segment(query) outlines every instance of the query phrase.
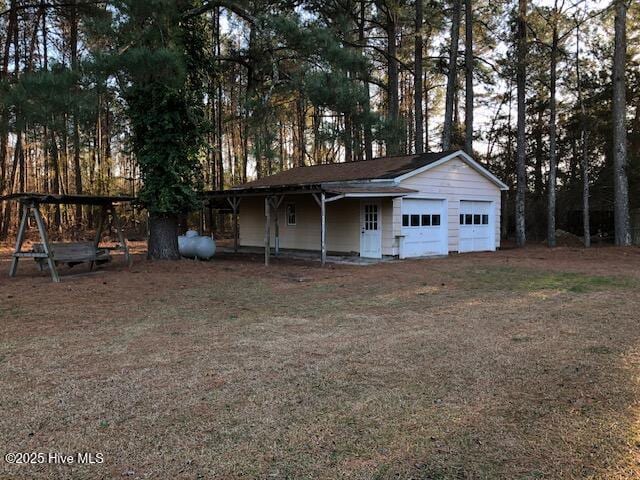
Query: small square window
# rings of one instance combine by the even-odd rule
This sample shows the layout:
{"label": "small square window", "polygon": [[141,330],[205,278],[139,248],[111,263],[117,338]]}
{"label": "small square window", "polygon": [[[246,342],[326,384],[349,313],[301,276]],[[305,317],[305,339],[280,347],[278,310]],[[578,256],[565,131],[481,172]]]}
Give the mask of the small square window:
{"label": "small square window", "polygon": [[408,227],[409,225],[409,215],[405,214],[403,214],[402,217],[402,226],[404,227]]}
{"label": "small square window", "polygon": [[459,217],[459,221],[460,225],[464,225],[465,224],[464,217],[465,219],[465,215],[464,214],[460,214]]}
{"label": "small square window", "polygon": [[429,215],[424,214],[422,215],[421,216],[421,225],[424,226],[431,226],[431,216]]}
{"label": "small square window", "polygon": [[411,215],[411,226],[414,227],[419,227],[420,225],[420,215],[414,214],[415,215]]}
{"label": "small square window", "polygon": [[295,226],[296,224],[296,211],[295,204],[287,204],[286,208],[287,224],[287,225],[291,226]]}
{"label": "small square window", "polygon": [[438,214],[436,214],[431,216],[431,221],[433,226],[440,226],[441,222],[441,216]]}
{"label": "small square window", "polygon": [[477,214],[475,214],[473,220],[473,224],[476,225],[480,225],[481,223],[481,215]]}
{"label": "small square window", "polygon": [[473,215],[469,214],[465,214],[465,224],[468,225],[472,225],[473,223]]}
{"label": "small square window", "polygon": [[488,225],[489,223],[489,215],[485,214],[483,214],[482,217],[482,224],[484,225]]}

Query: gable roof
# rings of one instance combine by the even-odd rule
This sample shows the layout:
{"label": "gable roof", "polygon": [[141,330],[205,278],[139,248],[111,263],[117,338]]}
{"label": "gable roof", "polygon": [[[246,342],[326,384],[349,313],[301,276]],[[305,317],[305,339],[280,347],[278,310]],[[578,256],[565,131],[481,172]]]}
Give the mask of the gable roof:
{"label": "gable roof", "polygon": [[237,189],[276,187],[300,185],[308,185],[337,182],[365,181],[378,180],[400,180],[441,164],[453,158],[459,157],[468,163],[475,169],[503,189],[507,188],[505,184],[499,180],[483,167],[462,151],[446,151],[448,152],[428,153],[410,155],[381,157],[369,160],[299,167],[294,168],[235,187]]}
{"label": "gable roof", "polygon": [[453,152],[446,152],[442,153],[428,153],[415,155],[380,157],[374,159],[340,163],[317,165],[293,168],[240,186],[241,188],[294,185],[317,184],[328,182],[363,181],[377,179],[392,179],[439,160]]}

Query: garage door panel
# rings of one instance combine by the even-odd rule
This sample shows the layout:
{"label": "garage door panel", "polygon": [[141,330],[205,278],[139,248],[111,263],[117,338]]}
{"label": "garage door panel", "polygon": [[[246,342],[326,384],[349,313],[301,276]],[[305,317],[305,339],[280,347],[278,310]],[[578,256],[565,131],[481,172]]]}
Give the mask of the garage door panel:
{"label": "garage door panel", "polygon": [[460,200],[459,225],[459,245],[458,250],[462,252],[494,250],[493,240],[494,224],[495,220],[491,214],[492,210],[492,202],[482,201],[474,201]]}
{"label": "garage door panel", "polygon": [[446,215],[445,202],[441,200],[413,199],[404,199],[402,209],[402,234],[404,235],[403,252],[403,257],[414,257],[447,254],[447,230],[448,220]]}

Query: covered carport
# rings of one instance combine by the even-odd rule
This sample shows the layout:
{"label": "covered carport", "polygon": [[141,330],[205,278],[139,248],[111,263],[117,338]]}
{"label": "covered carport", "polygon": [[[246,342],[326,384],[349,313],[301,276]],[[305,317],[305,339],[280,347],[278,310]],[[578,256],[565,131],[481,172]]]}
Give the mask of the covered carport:
{"label": "covered carport", "polygon": [[[280,220],[277,212],[285,197],[310,196],[319,207],[319,226],[320,230],[319,249],[321,264],[325,265],[327,261],[327,205],[331,203],[346,199],[376,199],[402,197],[416,191],[395,186],[333,184],[322,184],[252,187],[242,187],[226,190],[204,192],[204,196],[210,208],[230,209],[233,216],[233,236],[234,252],[239,250],[239,225],[238,218],[243,198],[261,198],[264,202],[264,263],[269,266],[271,254],[272,219],[274,231],[274,255],[280,255]],[[365,228],[378,228],[378,222],[366,221]]]}

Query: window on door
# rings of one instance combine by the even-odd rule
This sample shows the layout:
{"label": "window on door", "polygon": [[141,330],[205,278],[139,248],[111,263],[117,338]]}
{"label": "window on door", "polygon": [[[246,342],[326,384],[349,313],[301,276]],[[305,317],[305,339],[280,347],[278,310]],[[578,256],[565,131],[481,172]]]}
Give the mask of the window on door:
{"label": "window on door", "polygon": [[364,210],[364,230],[378,230],[378,205],[372,204],[370,205],[365,205]]}
{"label": "window on door", "polygon": [[489,225],[489,214],[460,214],[459,217],[460,221],[460,225]]}
{"label": "window on door", "polygon": [[295,204],[287,204],[286,209],[287,225],[291,226],[295,226],[296,224],[296,209]]}
{"label": "window on door", "polygon": [[410,214],[402,214],[402,227],[422,227],[441,226],[441,214]]}

